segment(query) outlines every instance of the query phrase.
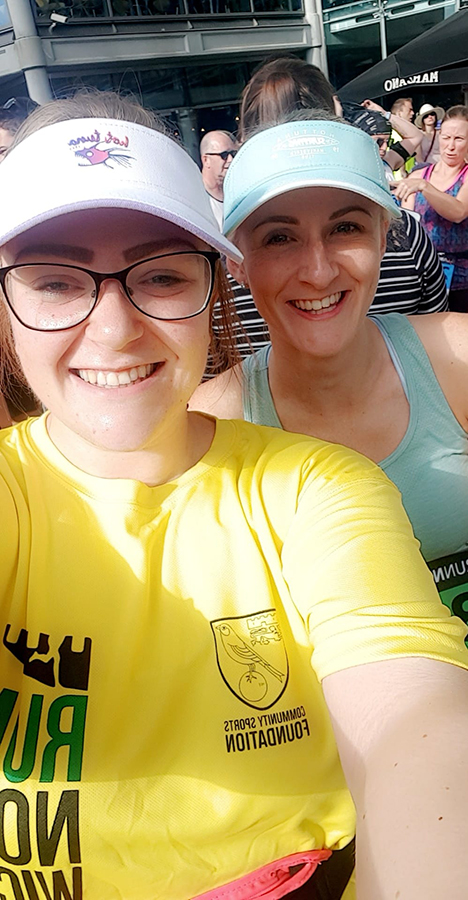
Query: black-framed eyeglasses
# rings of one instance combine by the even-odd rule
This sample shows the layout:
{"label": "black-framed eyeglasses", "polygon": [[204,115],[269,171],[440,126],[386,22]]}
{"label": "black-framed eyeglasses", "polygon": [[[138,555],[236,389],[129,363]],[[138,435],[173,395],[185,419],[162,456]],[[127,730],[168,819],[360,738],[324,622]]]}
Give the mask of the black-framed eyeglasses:
{"label": "black-framed eyeglasses", "polygon": [[388,145],[389,138],[387,137],[378,137],[377,139],[376,137],[376,142],[379,148],[381,148],[386,145]]}
{"label": "black-framed eyeglasses", "polygon": [[13,314],[24,327],[43,332],[67,330],[80,324],[89,317],[99,301],[99,292],[104,281],[111,279],[120,283],[128,299],[138,311],[153,319],[174,321],[192,318],[202,313],[208,306],[214,285],[216,261],[221,257],[217,251],[181,251],[149,258],[114,273],[98,273],[80,266],[44,262],[19,264],[0,268],[0,283],[7,303]]}
{"label": "black-framed eyeglasses", "polygon": [[227,150],[219,152],[209,152],[202,154],[204,155],[213,156],[217,156],[221,157],[224,162],[230,157],[234,159],[238,152],[237,148],[232,150]]}

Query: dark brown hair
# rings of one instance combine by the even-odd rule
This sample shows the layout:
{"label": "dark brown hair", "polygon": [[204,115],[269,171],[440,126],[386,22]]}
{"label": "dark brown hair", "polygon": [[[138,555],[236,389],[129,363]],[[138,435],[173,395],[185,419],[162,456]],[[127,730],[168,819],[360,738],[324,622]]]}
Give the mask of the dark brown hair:
{"label": "dark brown hair", "polygon": [[[23,123],[16,134],[9,152],[28,137],[43,128],[64,121],[80,118],[108,118],[146,126],[175,140],[165,122],[152,111],[144,108],[136,100],[114,93],[87,89],[79,91],[71,97],[51,101],[33,111]],[[210,344],[209,353],[210,365],[216,372],[220,372],[236,364],[240,359],[234,335],[239,328],[239,323],[232,295],[222,264],[218,262],[211,307],[219,299],[220,315],[215,333],[210,322]],[[0,302],[0,390],[8,397],[12,373],[24,382],[19,361],[14,348],[9,316],[5,304]]]}
{"label": "dark brown hair", "polygon": [[246,86],[241,96],[239,138],[243,142],[247,134],[259,125],[266,124],[272,125],[279,124],[284,115],[300,109],[323,109],[334,113],[334,89],[319,68],[296,58],[279,58],[264,65],[254,74]]}

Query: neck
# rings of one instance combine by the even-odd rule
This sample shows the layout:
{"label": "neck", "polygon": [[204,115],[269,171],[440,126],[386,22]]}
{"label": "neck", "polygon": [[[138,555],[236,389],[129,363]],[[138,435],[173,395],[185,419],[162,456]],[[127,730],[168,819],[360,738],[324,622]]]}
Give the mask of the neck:
{"label": "neck", "polygon": [[[287,398],[294,397],[294,407],[310,417],[311,425],[318,437],[325,437],[316,426],[317,420],[325,422],[334,419],[340,410],[350,411],[353,406],[361,403],[362,398],[368,396],[371,373],[381,365],[380,342],[380,335],[375,325],[366,319],[352,344],[334,356],[318,358],[306,352],[298,352],[296,348],[272,337],[273,348],[269,359],[269,379],[273,398],[280,408],[288,408]],[[287,421],[287,427],[294,431],[294,423]]]}
{"label": "neck", "polygon": [[203,174],[203,180],[205,189],[209,195],[222,202],[224,198],[223,189],[223,182],[220,183],[219,181],[213,182],[207,177]]}
{"label": "neck", "polygon": [[466,164],[465,161],[452,165],[450,165],[441,159],[436,165],[435,168],[438,174],[442,176],[442,178],[453,178],[463,169]]}
{"label": "neck", "polygon": [[94,444],[84,437],[75,433],[62,422],[50,414],[47,421],[49,436],[59,451],[75,466],[90,475],[108,479],[128,479],[141,482],[151,486],[161,485],[173,480],[195,465],[208,450],[214,437],[215,425],[211,420],[197,413],[188,413],[185,409],[183,414],[164,423],[156,435],[149,439],[142,448],[134,449],[109,449]]}

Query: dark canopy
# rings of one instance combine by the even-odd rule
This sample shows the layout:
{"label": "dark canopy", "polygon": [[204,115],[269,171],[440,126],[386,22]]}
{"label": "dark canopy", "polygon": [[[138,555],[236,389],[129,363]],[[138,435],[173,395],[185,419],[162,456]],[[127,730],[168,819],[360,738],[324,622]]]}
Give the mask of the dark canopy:
{"label": "dark canopy", "polygon": [[468,83],[468,9],[463,9],[403,46],[396,52],[350,82],[338,91],[341,98],[358,102],[398,91],[401,92],[412,86],[448,85]]}

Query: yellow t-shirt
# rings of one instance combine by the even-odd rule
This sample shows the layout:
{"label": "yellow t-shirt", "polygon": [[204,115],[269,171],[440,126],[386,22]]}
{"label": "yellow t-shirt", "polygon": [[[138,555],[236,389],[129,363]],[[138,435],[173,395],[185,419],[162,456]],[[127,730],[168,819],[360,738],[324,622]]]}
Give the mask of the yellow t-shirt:
{"label": "yellow t-shirt", "polygon": [[354,833],[354,812],[339,761],[319,679],[340,669],[385,658],[420,655],[468,667],[463,625],[441,603],[401,507],[398,491],[374,464],[339,446],[242,422],[218,421],[214,442],[204,459],[174,482],[156,488],[127,480],[101,479],[86,475],[66,461],[49,440],[44,417],[0,433],[0,504],[1,690],[0,890],[9,899],[23,894],[93,900],[186,900],[297,851],[344,847]]}

